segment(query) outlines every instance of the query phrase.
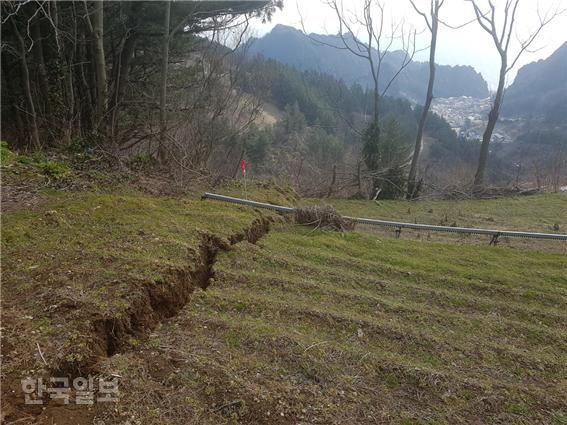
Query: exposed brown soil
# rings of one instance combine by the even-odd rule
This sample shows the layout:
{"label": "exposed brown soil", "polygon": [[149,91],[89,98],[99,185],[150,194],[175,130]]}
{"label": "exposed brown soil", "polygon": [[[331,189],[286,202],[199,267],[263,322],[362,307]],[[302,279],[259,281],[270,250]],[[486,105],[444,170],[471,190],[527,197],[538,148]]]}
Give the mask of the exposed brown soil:
{"label": "exposed brown soil", "polygon": [[210,233],[204,233],[201,238],[198,257],[189,268],[168,270],[165,274],[165,278],[160,282],[140,289],[135,302],[125,315],[108,318],[97,319],[93,323],[92,357],[83,365],[72,364],[56,372],[75,375],[79,370],[97,372],[97,360],[101,357],[108,357],[122,351],[126,345],[125,340],[130,336],[140,336],[145,332],[152,329],[160,322],[176,315],[188,302],[194,290],[198,288],[206,290],[214,276],[214,266],[218,253],[230,250],[231,246],[244,240],[254,244],[269,231],[271,220],[263,217],[255,220],[250,227],[242,232],[230,236],[228,241]]}
{"label": "exposed brown soil", "polygon": [[44,197],[39,194],[36,188],[25,186],[10,185],[2,184],[1,187],[1,197],[0,208],[2,212],[14,211],[20,209],[31,209],[40,205],[45,201]]}
{"label": "exposed brown soil", "polygon": [[[161,322],[176,315],[187,303],[196,289],[206,290],[214,276],[214,267],[218,253],[230,250],[231,246],[243,241],[254,244],[269,231],[273,219],[261,217],[253,222],[250,227],[225,239],[211,233],[203,233],[195,260],[186,268],[172,269],[165,271],[163,279],[150,285],[140,283],[132,294],[131,305],[126,312],[118,312],[116,316],[95,318],[91,319],[90,340],[88,355],[81,361],[64,361],[48,371],[50,376],[68,376],[72,379],[77,376],[96,375],[100,373],[98,365],[101,360],[125,351],[129,346],[127,342],[130,337],[142,337]],[[44,405],[33,408],[24,404],[24,398],[19,379],[3,381],[2,408],[0,423],[34,423],[81,424],[92,423],[95,413],[107,407],[96,405],[90,409],[81,409],[71,404],[62,406],[51,400],[45,400]],[[3,352],[9,352],[4,343]]]}

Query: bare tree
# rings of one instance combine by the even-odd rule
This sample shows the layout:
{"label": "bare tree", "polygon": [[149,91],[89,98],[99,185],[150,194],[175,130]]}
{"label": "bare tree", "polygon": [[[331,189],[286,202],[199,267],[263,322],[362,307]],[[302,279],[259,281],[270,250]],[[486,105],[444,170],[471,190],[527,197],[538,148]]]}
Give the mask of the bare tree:
{"label": "bare tree", "polygon": [[407,199],[413,199],[417,194],[416,179],[420,153],[422,146],[422,140],[425,123],[427,118],[433,97],[433,90],[435,79],[435,59],[439,21],[439,11],[445,0],[430,0],[430,11],[429,15],[420,10],[416,5],[413,0],[409,0],[416,12],[422,16],[431,34],[431,38],[429,60],[429,78],[426,96],[418,126],[415,144],[410,169],[408,176],[407,193],[406,195]]}
{"label": "bare tree", "polygon": [[43,41],[40,22],[38,18],[34,19],[31,27],[34,43],[33,47],[34,59],[37,65],[38,73],[39,86],[43,103],[45,114],[49,114],[49,87],[43,49]]}
{"label": "bare tree", "polygon": [[162,49],[161,79],[160,96],[160,134],[158,152],[158,156],[161,161],[165,160],[165,148],[167,125],[166,106],[167,84],[167,78],[169,55],[170,23],[171,5],[171,1],[167,0],[165,5],[164,16],[164,31]]}
{"label": "bare tree", "polygon": [[[328,0],[327,4],[335,13],[339,26],[338,36],[341,40],[339,45],[330,44],[310,37],[314,42],[338,49],[348,51],[352,54],[367,61],[373,83],[373,122],[378,123],[380,115],[380,98],[385,96],[391,85],[400,74],[411,62],[416,52],[416,46],[415,41],[416,33],[415,29],[407,31],[403,22],[392,22],[390,28],[390,34],[385,34],[385,6],[378,0],[364,0],[362,17],[344,10],[343,2],[339,0]],[[384,63],[396,40],[401,40],[404,54],[396,71],[390,78],[383,82],[383,89],[380,88],[380,78]],[[354,26],[362,27],[365,34],[363,41],[355,36]]]}
{"label": "bare tree", "polygon": [[[338,44],[329,43],[313,37],[307,36],[316,43],[349,52],[353,55],[366,61],[372,79],[373,109],[372,122],[365,132],[366,139],[365,146],[370,148],[362,151],[367,166],[374,175],[381,173],[386,170],[372,169],[380,166],[377,161],[369,159],[367,152],[373,151],[375,157],[379,157],[381,133],[380,112],[381,101],[397,78],[412,61],[416,52],[416,30],[412,28],[408,30],[403,20],[398,22],[391,21],[388,29],[386,22],[387,16],[384,3],[378,0],[364,0],[361,13],[355,13],[344,9],[344,2],[340,0],[327,0],[327,4],[335,13],[339,26],[338,37]],[[383,72],[386,59],[392,52],[396,41],[401,42],[403,54],[396,60],[394,72],[386,77]],[[405,158],[399,158],[396,168],[404,168],[406,164]],[[363,35],[360,39],[356,34],[356,28],[361,28]],[[378,183],[378,179],[373,177],[375,187]],[[371,191],[375,192],[376,188]]]}
{"label": "bare tree", "polygon": [[503,99],[505,82],[508,73],[516,64],[523,53],[527,51],[541,32],[544,27],[563,11],[550,9],[543,15],[538,11],[538,27],[525,38],[519,41],[519,48],[514,52],[511,45],[511,41],[515,28],[517,12],[520,0],[506,0],[504,7],[502,21],[498,18],[496,8],[492,0],[488,0],[488,5],[490,9],[487,13],[482,13],[479,4],[479,0],[464,0],[471,2],[478,23],[491,37],[500,57],[500,68],[498,84],[491,109],[489,113],[487,125],[483,134],[477,169],[474,180],[474,186],[478,188],[484,184],[485,173],[489,152],[489,146],[494,128],[498,119]]}
{"label": "bare tree", "polygon": [[30,121],[33,144],[36,149],[40,149],[41,146],[38,129],[36,110],[30,85],[30,77],[26,57],[27,51],[23,37],[20,33],[14,20],[12,20],[14,32],[17,39],[19,48],[18,55],[20,60],[22,75],[22,83],[29,110]]}
{"label": "bare tree", "polygon": [[[238,87],[240,79],[243,75],[241,70],[247,46],[246,39],[249,35],[249,21],[246,16],[242,17],[227,16],[223,18],[219,18],[211,29],[209,36],[211,41],[202,40],[195,46],[195,51],[186,56],[182,66],[172,67],[170,74],[171,82],[168,87],[170,105],[176,106],[168,118],[168,159],[177,165],[180,170],[193,171],[209,168],[214,170],[232,168],[230,164],[234,162],[238,166],[233,154],[240,152],[245,154],[241,136],[246,133],[260,112],[261,102],[259,96],[247,95]],[[234,46],[227,49],[226,45]]]}
{"label": "bare tree", "polygon": [[91,20],[86,0],[84,4],[86,12],[85,19],[88,28],[92,38],[94,54],[94,64],[96,87],[96,124],[99,131],[104,128],[104,116],[106,112],[107,104],[107,84],[106,65],[104,45],[104,0],[94,2],[92,14],[93,19]]}

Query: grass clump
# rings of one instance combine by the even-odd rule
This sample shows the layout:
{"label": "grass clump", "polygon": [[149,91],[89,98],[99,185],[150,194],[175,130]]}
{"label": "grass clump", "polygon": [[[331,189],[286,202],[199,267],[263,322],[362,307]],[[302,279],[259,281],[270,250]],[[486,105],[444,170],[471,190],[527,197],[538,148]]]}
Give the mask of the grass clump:
{"label": "grass clump", "polygon": [[11,164],[12,163],[15,156],[15,154],[9,149],[8,142],[4,141],[0,141],[0,162],[3,166],[7,166]]}
{"label": "grass clump", "polygon": [[8,185],[32,187],[38,188],[52,183],[56,186],[62,181],[67,180],[73,177],[72,168],[70,163],[65,156],[57,159],[44,152],[35,152],[28,154],[10,150],[8,144],[4,141],[0,143],[0,153],[3,172],[3,184]]}
{"label": "grass clump", "polygon": [[48,177],[58,179],[64,178],[69,176],[71,172],[70,167],[65,163],[60,161],[46,160],[42,160],[37,163],[37,167],[41,172],[43,174]]}

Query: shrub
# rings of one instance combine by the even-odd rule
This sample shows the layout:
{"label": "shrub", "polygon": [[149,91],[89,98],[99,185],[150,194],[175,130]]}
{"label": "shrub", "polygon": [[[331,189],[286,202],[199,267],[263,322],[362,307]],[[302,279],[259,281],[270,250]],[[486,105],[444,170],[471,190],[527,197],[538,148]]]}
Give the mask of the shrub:
{"label": "shrub", "polygon": [[142,154],[132,156],[128,160],[128,164],[131,169],[135,170],[139,170],[146,169],[151,166],[155,162],[151,155]]}
{"label": "shrub", "polygon": [[70,173],[70,169],[68,165],[62,162],[58,161],[42,160],[37,163],[37,166],[41,172],[45,175],[49,177],[55,178],[57,179],[67,177]]}
{"label": "shrub", "polygon": [[371,196],[374,196],[379,189],[380,198],[385,199],[395,199],[403,196],[405,192],[405,185],[406,177],[405,168],[409,154],[411,150],[408,143],[409,138],[401,129],[396,120],[390,120],[383,124],[383,130],[377,123],[372,123],[365,131],[363,137],[363,156],[367,167],[373,175],[373,185]]}
{"label": "shrub", "polygon": [[8,142],[4,141],[0,141],[0,163],[3,165],[8,165],[12,162],[14,157],[14,153],[9,149]]}

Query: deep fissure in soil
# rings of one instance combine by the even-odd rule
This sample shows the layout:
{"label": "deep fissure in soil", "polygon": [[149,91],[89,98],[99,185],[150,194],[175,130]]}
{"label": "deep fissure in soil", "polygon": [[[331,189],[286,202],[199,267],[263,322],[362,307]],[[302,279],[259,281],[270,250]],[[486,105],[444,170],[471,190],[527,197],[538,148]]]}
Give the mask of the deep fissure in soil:
{"label": "deep fissure in soil", "polygon": [[167,271],[163,280],[149,285],[140,286],[139,291],[133,293],[128,310],[117,316],[99,319],[93,322],[93,337],[91,341],[91,358],[87,359],[81,365],[73,364],[64,365],[58,368],[58,372],[74,375],[78,372],[91,371],[96,371],[98,359],[109,357],[124,350],[127,345],[127,339],[131,336],[139,336],[153,328],[160,322],[174,316],[186,305],[195,289],[199,288],[206,290],[214,276],[214,266],[219,253],[230,250],[231,246],[243,241],[255,244],[260,239],[268,232],[273,219],[262,217],[255,220],[248,229],[230,236],[227,240],[213,234],[207,233],[202,234],[197,256],[191,266]]}

